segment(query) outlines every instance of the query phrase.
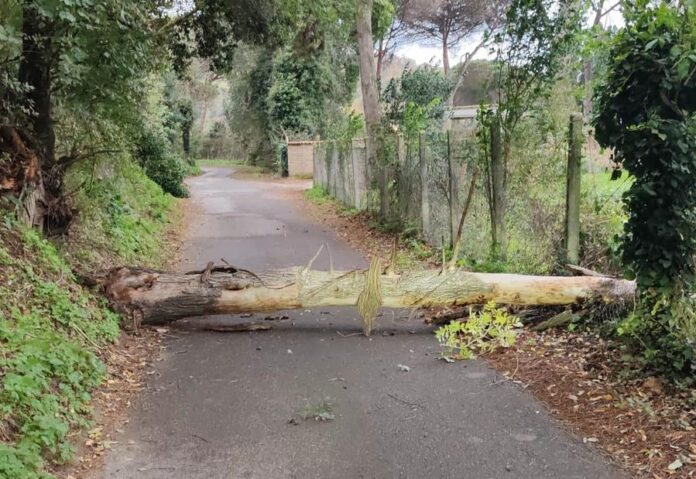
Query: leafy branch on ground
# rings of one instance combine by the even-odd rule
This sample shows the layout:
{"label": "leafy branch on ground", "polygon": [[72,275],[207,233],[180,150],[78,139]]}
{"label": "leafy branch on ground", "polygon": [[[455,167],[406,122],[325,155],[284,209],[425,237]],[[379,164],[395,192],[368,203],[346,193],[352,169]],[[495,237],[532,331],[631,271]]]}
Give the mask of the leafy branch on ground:
{"label": "leafy branch on ground", "polygon": [[475,312],[470,308],[468,318],[452,321],[436,330],[435,334],[438,341],[443,348],[443,356],[448,359],[473,359],[477,353],[489,353],[501,348],[508,348],[514,344],[517,334],[515,330],[522,327],[520,320],[515,316],[510,314],[504,309],[498,308],[494,302],[488,302],[479,312]]}

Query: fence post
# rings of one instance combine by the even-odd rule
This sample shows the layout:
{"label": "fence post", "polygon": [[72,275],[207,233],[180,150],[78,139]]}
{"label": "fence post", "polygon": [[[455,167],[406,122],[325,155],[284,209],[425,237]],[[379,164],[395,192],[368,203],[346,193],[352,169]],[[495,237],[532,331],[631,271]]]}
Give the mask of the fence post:
{"label": "fence post", "polygon": [[425,238],[429,240],[430,228],[430,208],[429,199],[428,176],[428,171],[426,157],[424,136],[420,132],[418,137],[419,149],[419,158],[421,182],[421,224],[422,232]]}
{"label": "fence post", "polygon": [[581,186],[581,168],[583,137],[582,129],[583,127],[583,118],[581,113],[574,113],[570,115],[569,128],[569,140],[567,168],[566,208],[565,231],[566,260],[572,264],[578,264],[579,260],[580,240],[580,208]]}
{"label": "fence post", "polygon": [[457,225],[458,193],[455,180],[455,170],[454,159],[452,154],[450,130],[447,130],[446,134],[447,144],[447,150],[446,148],[448,167],[449,212],[450,249],[454,247],[454,238],[456,234],[455,229]]}
{"label": "fence post", "polygon": [[395,206],[396,210],[396,215],[405,220],[408,218],[409,209],[408,207],[407,198],[404,198],[404,173],[406,166],[406,157],[407,153],[405,141],[402,134],[397,134],[397,173],[399,179],[396,184],[397,189]]}
{"label": "fence post", "polygon": [[490,159],[490,181],[491,189],[490,196],[491,220],[493,251],[496,256],[506,261],[507,247],[506,216],[507,200],[507,195],[505,182],[506,174],[503,152],[500,121],[496,118],[491,126],[490,137],[491,144]]}

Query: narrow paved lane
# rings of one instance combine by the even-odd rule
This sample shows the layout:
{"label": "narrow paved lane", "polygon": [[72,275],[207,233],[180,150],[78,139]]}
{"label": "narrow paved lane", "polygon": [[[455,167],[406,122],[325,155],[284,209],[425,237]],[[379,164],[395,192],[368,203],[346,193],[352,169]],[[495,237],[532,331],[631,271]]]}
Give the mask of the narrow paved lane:
{"label": "narrow paved lane", "polygon": [[[531,396],[477,361],[448,364],[437,360],[438,348],[430,329],[404,311],[385,311],[372,338],[359,336],[360,322],[353,307],[289,312],[289,320],[274,321],[272,331],[225,334],[195,330],[193,320],[170,332],[165,351],[147,388],[131,412],[130,421],[108,457],[102,478],[236,479],[433,478],[483,479],[512,478],[609,478],[622,477],[605,460],[562,429]],[[243,268],[258,270],[306,264],[322,243],[329,246],[336,269],[364,266],[366,261],[326,228],[304,217],[284,192],[293,187],[277,183],[234,179],[226,169],[210,169],[190,182],[193,199],[202,210],[190,226],[181,269],[189,269],[222,258]],[[288,421],[304,408],[329,401],[334,421]],[[250,320],[229,316],[208,320],[238,322]],[[322,255],[314,267],[328,269],[328,258]],[[400,365],[411,367],[406,373]]]}

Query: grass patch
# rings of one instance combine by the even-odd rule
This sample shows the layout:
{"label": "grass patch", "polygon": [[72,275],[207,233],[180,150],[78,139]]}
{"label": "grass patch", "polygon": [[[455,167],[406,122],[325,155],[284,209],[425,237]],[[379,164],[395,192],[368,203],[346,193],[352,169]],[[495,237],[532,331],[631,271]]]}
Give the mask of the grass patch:
{"label": "grass patch", "polygon": [[324,188],[319,185],[314,185],[310,188],[305,190],[304,195],[306,199],[316,204],[324,204],[334,202],[334,198],[330,197],[328,193]]}
{"label": "grass patch", "polygon": [[242,160],[238,160],[219,158],[204,158],[196,160],[196,164],[201,167],[206,166],[217,168],[229,168],[233,166],[244,166],[244,162]]}
{"label": "grass patch", "polygon": [[249,165],[240,160],[230,159],[200,159],[195,162],[199,169],[204,167],[225,168],[234,168],[235,173],[239,173],[249,175],[259,176],[271,173],[271,171],[266,168],[259,166]]}
{"label": "grass patch", "polygon": [[202,174],[203,172],[201,166],[198,162],[194,162],[192,163],[186,162],[185,165],[185,174],[187,177],[198,176]]}
{"label": "grass patch", "polygon": [[308,404],[303,408],[297,412],[290,422],[300,423],[298,421],[303,421],[312,420],[322,422],[331,421],[335,419],[335,415],[333,412],[333,406],[329,399],[325,399],[313,404]]}
{"label": "grass patch", "polygon": [[244,161],[235,159],[213,158],[207,158],[205,159],[197,159],[196,164],[201,167],[226,167],[241,166],[245,166]]}
{"label": "grass patch", "polygon": [[[152,267],[161,267],[170,259],[168,249],[164,246],[166,233],[180,220],[174,207],[176,201],[170,194],[165,194],[159,186],[145,176],[142,170],[125,156],[114,162],[110,162],[107,173],[88,182],[75,194],[75,206],[79,213],[66,240],[57,243],[70,264],[78,266],[80,270],[100,269],[121,264],[136,264]],[[67,182],[69,188],[83,184],[89,173],[84,167],[70,172]]]}

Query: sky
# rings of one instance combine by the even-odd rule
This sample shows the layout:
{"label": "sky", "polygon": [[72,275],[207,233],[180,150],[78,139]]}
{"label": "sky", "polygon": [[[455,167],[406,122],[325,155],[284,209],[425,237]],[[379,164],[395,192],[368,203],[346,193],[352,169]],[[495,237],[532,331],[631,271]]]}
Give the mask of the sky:
{"label": "sky", "polygon": [[[396,55],[410,59],[419,64],[427,63],[435,65],[442,65],[442,47],[426,46],[416,43],[409,44],[401,45],[396,49]],[[467,53],[472,51],[480,41],[481,33],[475,36],[462,42],[461,46],[457,49],[450,49],[449,54],[450,64],[454,65],[460,62],[461,57]],[[488,48],[480,48],[474,58],[479,59],[484,59],[489,57]]]}
{"label": "sky", "polygon": [[[427,63],[435,65],[442,65],[442,51],[441,47],[431,46],[424,46],[417,43],[411,43],[399,46],[396,50],[396,55],[410,59],[419,64]],[[458,49],[449,49],[450,64],[454,65],[460,62],[461,58],[467,53],[472,51],[476,46],[480,40],[480,34],[475,37],[462,42]],[[623,26],[623,17],[619,9],[611,12],[603,19],[602,23],[605,27],[610,26]],[[481,48],[473,58],[480,59],[490,58],[490,54],[488,48]]]}

